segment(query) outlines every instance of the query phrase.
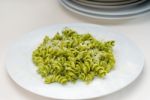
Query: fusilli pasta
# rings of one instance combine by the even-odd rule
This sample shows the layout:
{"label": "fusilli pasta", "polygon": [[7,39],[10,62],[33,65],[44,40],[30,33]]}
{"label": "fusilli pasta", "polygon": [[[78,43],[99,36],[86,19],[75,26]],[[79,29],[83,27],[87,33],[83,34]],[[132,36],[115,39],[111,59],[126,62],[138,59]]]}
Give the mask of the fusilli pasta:
{"label": "fusilli pasta", "polygon": [[113,68],[115,64],[115,60],[113,52],[113,48],[115,41],[105,41],[107,42],[97,40],[88,33],[86,34],[79,34],[75,31],[71,29],[67,28],[66,28],[61,32],[63,33],[58,33],[52,38],[47,37],[46,35],[42,43],[33,51],[32,58],[33,62],[37,67],[37,72],[42,76],[46,84],[57,82],[62,84],[66,84],[68,82],[76,82],[77,80],[81,80],[86,82],[88,83],[92,81],[96,76],[102,78]]}

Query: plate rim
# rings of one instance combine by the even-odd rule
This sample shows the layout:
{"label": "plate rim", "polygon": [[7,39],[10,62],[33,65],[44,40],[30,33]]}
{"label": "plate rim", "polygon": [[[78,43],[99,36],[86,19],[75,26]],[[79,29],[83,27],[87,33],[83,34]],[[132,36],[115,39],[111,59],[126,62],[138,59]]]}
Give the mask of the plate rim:
{"label": "plate rim", "polygon": [[105,5],[105,3],[100,5],[101,4],[97,5],[99,4],[91,4],[82,2],[75,0],[73,0],[71,1],[82,6],[94,8],[101,9],[108,9],[106,8],[111,9],[111,8],[114,9],[121,9],[129,7],[132,7],[145,2],[147,0],[143,0],[131,1],[131,3],[118,4],[120,3],[116,4],[117,3]]}

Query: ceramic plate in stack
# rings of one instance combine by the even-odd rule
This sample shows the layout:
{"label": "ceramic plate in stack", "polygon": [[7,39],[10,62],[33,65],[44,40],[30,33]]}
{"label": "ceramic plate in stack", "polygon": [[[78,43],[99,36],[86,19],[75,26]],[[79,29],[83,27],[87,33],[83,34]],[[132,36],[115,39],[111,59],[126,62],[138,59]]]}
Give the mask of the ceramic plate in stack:
{"label": "ceramic plate in stack", "polygon": [[150,0],[59,0],[62,5],[66,8],[76,13],[86,16],[94,18],[98,18],[111,19],[119,19],[130,18],[135,17],[135,16],[144,14],[150,10]]}
{"label": "ceramic plate in stack", "polygon": [[92,0],[94,1],[88,0],[71,0],[74,2],[84,6],[96,8],[106,8],[104,9],[114,8],[118,9],[121,8],[133,6],[141,3],[145,1],[146,0],[119,0],[121,1],[115,0],[117,1],[113,0],[105,0],[107,1],[101,0]]}

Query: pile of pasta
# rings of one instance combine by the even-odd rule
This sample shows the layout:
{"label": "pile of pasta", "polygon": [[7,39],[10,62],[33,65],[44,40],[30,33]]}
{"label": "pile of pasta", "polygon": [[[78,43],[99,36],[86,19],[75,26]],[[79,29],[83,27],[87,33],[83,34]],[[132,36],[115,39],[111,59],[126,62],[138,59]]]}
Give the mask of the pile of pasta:
{"label": "pile of pasta", "polygon": [[47,84],[56,82],[61,84],[65,84],[69,82],[76,82],[77,80],[81,80],[87,83],[91,82],[95,77],[99,77],[102,78],[108,73],[109,73],[112,68],[114,68],[115,62],[115,60],[113,52],[114,41],[100,41],[96,40],[93,36],[88,33],[86,34],[79,34],[75,31],[69,28],[65,28],[62,32],[58,33],[52,38],[45,36],[45,37],[42,43],[33,51],[32,58],[33,62],[37,67],[37,71],[43,78],[45,83],[47,83]]}

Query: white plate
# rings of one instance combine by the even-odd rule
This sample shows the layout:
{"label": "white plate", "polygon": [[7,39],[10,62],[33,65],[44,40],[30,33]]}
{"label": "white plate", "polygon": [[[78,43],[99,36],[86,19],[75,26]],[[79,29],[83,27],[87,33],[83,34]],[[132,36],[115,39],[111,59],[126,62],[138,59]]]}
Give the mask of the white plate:
{"label": "white plate", "polygon": [[[15,44],[12,45],[9,49],[6,62],[6,67],[8,72],[10,76],[18,85],[27,90],[36,94],[47,97],[59,99],[86,99],[98,97],[110,94],[121,89],[125,87],[134,81],[140,74],[143,68],[144,62],[144,58],[141,52],[137,46],[131,41],[124,36],[120,34],[109,31],[103,27],[101,26],[90,24],[62,24],[58,25],[51,26],[44,28],[28,33],[23,37],[17,40]],[[42,79],[39,74],[38,75],[36,71],[36,67],[32,62],[32,52],[42,41],[42,40],[46,34],[47,35],[51,37],[55,35],[56,32],[61,31],[64,27],[68,27],[73,29],[77,31],[82,34],[90,32],[95,38],[101,40],[101,39],[106,40],[115,40],[116,42],[114,49],[114,51],[116,62],[115,69],[106,75],[105,79],[101,79],[97,78],[92,81],[89,85],[85,84],[84,82],[78,81],[75,84],[69,83],[66,85],[62,85],[57,83],[49,84],[44,84]]]}
{"label": "white plate", "polygon": [[100,9],[96,9],[88,7],[86,7],[79,5],[75,3],[70,0],[59,0],[62,5],[67,8],[67,9],[80,14],[91,17],[96,18],[117,19],[123,19],[120,17],[126,18],[124,17],[128,17],[128,19],[131,15],[131,17],[135,15],[135,16],[139,14],[142,14],[146,12],[150,11],[150,1],[145,2],[147,3],[140,4],[137,6],[136,6],[129,8],[122,9],[116,10],[112,10]]}
{"label": "white plate", "polygon": [[119,1],[115,1],[111,2],[105,1],[106,2],[102,1],[95,1],[81,0],[72,0],[75,1],[79,3],[93,5],[100,5],[98,6],[105,5],[109,6],[116,5],[121,5],[133,3],[141,1],[144,1],[142,0],[131,0]]}
{"label": "white plate", "polygon": [[[118,2],[119,1],[120,2],[121,1],[121,2],[124,2],[124,1],[129,1],[129,0],[92,0],[92,1],[103,1],[103,2]],[[80,0],[80,1],[87,1],[87,0]],[[89,1],[89,0],[88,1]],[[131,1],[131,0],[130,1]]]}
{"label": "white plate", "polygon": [[[98,2],[88,3],[87,1],[87,3],[76,0],[72,0],[73,2],[82,6],[96,8],[100,9],[98,8],[103,9],[121,9],[119,8],[123,9],[122,8],[132,7],[142,3],[146,1],[144,0],[132,1],[134,0],[127,2],[118,2],[106,3],[102,2],[104,3],[99,2],[97,3]],[[89,2],[91,2],[90,0]]]}

